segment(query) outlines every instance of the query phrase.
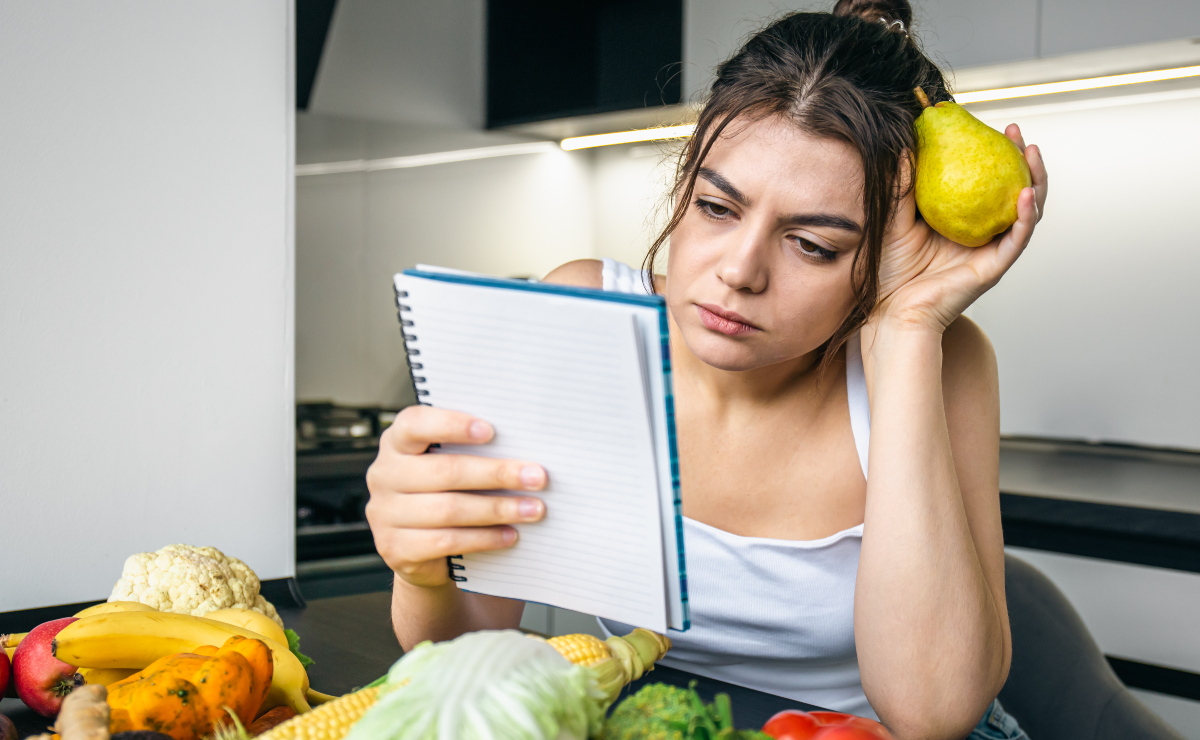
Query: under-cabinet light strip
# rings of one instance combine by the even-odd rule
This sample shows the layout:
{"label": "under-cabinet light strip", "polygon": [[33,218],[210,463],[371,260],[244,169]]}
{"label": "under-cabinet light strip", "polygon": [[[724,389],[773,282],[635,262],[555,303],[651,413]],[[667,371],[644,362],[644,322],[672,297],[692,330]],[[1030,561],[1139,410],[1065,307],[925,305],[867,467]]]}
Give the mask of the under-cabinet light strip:
{"label": "under-cabinet light strip", "polygon": [[1028,85],[998,89],[959,93],[954,96],[957,103],[964,104],[1096,89],[1151,82],[1163,81],[1200,76],[1200,65],[1186,67],[1146,72],[1124,74],[1057,82]]}
{"label": "under-cabinet light strip", "polygon": [[[958,93],[954,97],[957,103],[966,104],[1103,88],[1200,76],[1200,65],[1179,68],[1030,85],[979,91]],[[694,124],[566,138],[559,144],[565,151],[619,144],[668,140],[690,136],[695,128]]]}
{"label": "under-cabinet light strip", "polygon": [[563,150],[569,151],[578,149],[620,144],[665,140],[689,137],[692,133],[696,124],[681,125],[577,137],[573,137],[562,140],[560,145]]}
{"label": "under-cabinet light strip", "polygon": [[450,151],[372,160],[354,160],[337,162],[295,165],[295,176],[301,176],[400,169],[507,156],[546,153],[559,150],[552,142],[531,142],[523,143]]}

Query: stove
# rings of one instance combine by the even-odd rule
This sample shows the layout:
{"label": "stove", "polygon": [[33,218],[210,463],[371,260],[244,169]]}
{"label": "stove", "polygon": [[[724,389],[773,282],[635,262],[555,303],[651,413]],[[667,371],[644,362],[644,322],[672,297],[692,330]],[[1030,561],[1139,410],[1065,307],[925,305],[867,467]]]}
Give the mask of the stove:
{"label": "stove", "polygon": [[326,403],[297,404],[296,499],[297,561],[301,562],[373,554],[375,549],[365,517],[365,507],[369,495],[364,475],[377,454],[380,434],[394,421],[398,410],[375,407],[349,407]]}

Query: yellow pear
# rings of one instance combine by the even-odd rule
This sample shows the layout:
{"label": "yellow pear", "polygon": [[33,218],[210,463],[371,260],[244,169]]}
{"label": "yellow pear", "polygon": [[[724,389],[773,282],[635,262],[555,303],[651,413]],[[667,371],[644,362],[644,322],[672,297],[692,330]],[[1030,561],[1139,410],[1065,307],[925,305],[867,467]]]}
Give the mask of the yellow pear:
{"label": "yellow pear", "polygon": [[1012,225],[1017,219],[1017,199],[1022,189],[1031,186],[1031,175],[1023,153],[1008,137],[983,123],[959,105],[952,102],[941,102],[931,106],[924,91],[919,88],[915,92],[925,108],[914,124],[917,140],[915,198],[921,214],[929,225],[940,234],[959,244],[970,247],[983,246]]}

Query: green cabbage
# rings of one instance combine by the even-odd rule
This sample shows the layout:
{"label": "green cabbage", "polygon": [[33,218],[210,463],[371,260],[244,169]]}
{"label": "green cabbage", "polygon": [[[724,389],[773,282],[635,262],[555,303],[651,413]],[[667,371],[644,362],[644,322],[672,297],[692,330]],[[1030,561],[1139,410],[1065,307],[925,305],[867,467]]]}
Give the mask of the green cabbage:
{"label": "green cabbage", "polygon": [[545,642],[511,630],[473,632],[444,643],[422,643],[400,659],[388,673],[378,702],[353,727],[345,740],[581,740],[600,731],[606,695],[597,688],[594,672],[571,663]]}

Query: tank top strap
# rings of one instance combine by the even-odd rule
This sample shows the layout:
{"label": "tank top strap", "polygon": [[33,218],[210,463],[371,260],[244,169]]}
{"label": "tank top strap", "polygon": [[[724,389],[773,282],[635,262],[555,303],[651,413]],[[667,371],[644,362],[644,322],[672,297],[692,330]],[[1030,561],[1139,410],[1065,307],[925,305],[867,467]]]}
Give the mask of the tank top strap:
{"label": "tank top strap", "polygon": [[634,269],[626,264],[610,258],[602,258],[602,286],[603,290],[623,293],[648,294],[647,283],[645,271]]}
{"label": "tank top strap", "polygon": [[846,341],[846,370],[848,405],[852,432],[861,467],[865,478],[868,472],[868,459],[870,428],[870,410],[861,349],[861,333],[855,333]]}

